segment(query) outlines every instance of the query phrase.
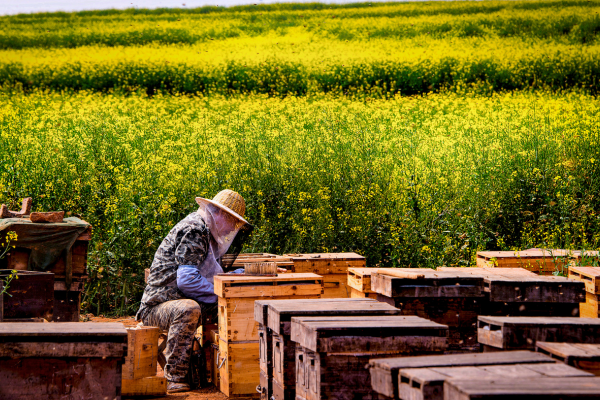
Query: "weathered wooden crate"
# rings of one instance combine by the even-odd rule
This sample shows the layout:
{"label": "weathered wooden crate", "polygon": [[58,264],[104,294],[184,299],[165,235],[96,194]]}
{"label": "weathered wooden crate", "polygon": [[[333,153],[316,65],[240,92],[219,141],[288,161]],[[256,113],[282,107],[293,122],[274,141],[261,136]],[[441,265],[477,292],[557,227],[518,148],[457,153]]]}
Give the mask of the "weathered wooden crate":
{"label": "weathered wooden crate", "polygon": [[261,349],[261,366],[271,366],[271,377],[274,382],[269,384],[267,389],[275,399],[293,398],[296,385],[295,378],[295,344],[290,338],[291,320],[292,316],[329,315],[396,315],[400,311],[386,304],[380,303],[372,299],[315,299],[311,300],[261,300],[255,302],[255,319],[260,322],[268,324],[267,337],[271,339],[271,352],[264,355]]}
{"label": "weathered wooden crate", "polygon": [[160,333],[160,329],[156,327],[144,327],[127,328],[128,342],[127,354],[123,365],[122,372],[123,379],[134,380],[147,377],[156,376],[157,368],[158,344],[158,340]]}
{"label": "weathered wooden crate", "polygon": [[552,378],[593,377],[593,375],[564,364],[552,362],[548,363],[473,366],[420,368],[414,369],[404,369],[400,371],[399,397],[403,399],[408,398],[419,400],[444,400],[444,383],[448,381],[459,380],[491,381],[502,379],[512,379],[517,381],[523,379],[533,381],[540,379],[552,377]]}
{"label": "weathered wooden crate", "polygon": [[[84,285],[87,279],[87,258],[89,242],[91,239],[92,230],[91,225],[87,230],[80,235],[75,242],[67,255],[63,255],[57,262],[46,271],[54,274],[54,306],[52,317],[55,322],[79,322],[81,293],[84,289]],[[0,268],[4,267],[11,270],[15,270],[24,271],[28,269],[30,250],[25,248],[19,247],[16,241],[17,247],[13,249],[7,254],[5,259],[0,261]]]}
{"label": "weathered wooden crate", "polygon": [[546,400],[581,399],[600,399],[600,378],[594,377],[568,377],[564,378],[547,377],[543,378],[529,379],[525,378],[521,379],[508,378],[489,380],[468,380],[454,379],[444,382],[444,400],[497,399],[542,399]]}
{"label": "weathered wooden crate", "polygon": [[375,273],[371,274],[371,289],[379,294],[378,300],[387,302],[402,310],[402,315],[416,315],[449,326],[449,351],[479,351],[479,346],[477,340],[477,318],[486,302],[482,277],[463,271],[438,271],[430,269],[404,269],[398,268],[391,271],[381,269]]}
{"label": "weathered wooden crate", "polygon": [[219,339],[219,352],[218,363],[220,390],[227,396],[231,398],[259,398],[260,396],[256,389],[260,382],[259,351],[259,344],[257,341],[241,342],[229,342]]}
{"label": "weathered wooden crate", "polygon": [[535,349],[536,341],[559,342],[588,343],[600,343],[600,320],[591,318],[557,317],[512,317],[478,316],[478,339],[480,343],[487,346],[491,350]]}
{"label": "weathered wooden crate", "polygon": [[118,323],[0,323],[0,399],[28,399],[89,398],[98,398],[121,399],[122,364],[127,350],[127,333],[123,325]]}
{"label": "weathered wooden crate", "polygon": [[321,298],[323,287],[323,277],[310,273],[289,273],[287,274],[280,274],[276,277],[267,277],[236,275],[216,276],[214,280],[215,294],[219,297],[218,302],[219,332],[220,340],[229,341],[243,341],[254,340],[258,342],[258,323],[254,317],[254,301],[263,299],[290,298]]}
{"label": "weathered wooden crate", "polygon": [[483,251],[477,253],[477,266],[485,268],[523,268],[537,274],[544,275],[551,275],[555,272],[567,273],[569,261],[569,251],[563,250],[530,249],[522,251]]}
{"label": "weathered wooden crate", "polygon": [[211,344],[212,355],[211,360],[210,375],[212,384],[216,387],[220,389],[220,371],[222,366],[221,363],[224,363],[224,359],[220,358],[219,345],[218,330],[214,334],[214,338]]}
{"label": "weathered wooden crate", "polygon": [[[530,365],[556,363],[550,357],[529,351],[506,351],[508,352],[460,354],[408,357],[402,357],[375,359],[370,361],[371,387],[378,393],[382,399],[409,399],[414,400],[436,395],[443,397],[443,386],[429,387],[421,382],[412,383],[411,378],[406,376],[401,380],[402,371],[414,371],[419,369],[428,370],[432,368],[489,366],[512,365],[525,364]],[[440,385],[443,385],[443,378]]]}
{"label": "weathered wooden crate", "polygon": [[[239,275],[224,275],[215,277],[215,292],[218,297],[219,336],[220,358],[224,359],[227,352],[227,359],[220,369],[220,390],[230,397],[258,397],[257,388],[261,382],[260,353],[264,353],[268,350],[261,346],[261,337],[259,333],[259,323],[266,314],[259,306],[258,320],[255,319],[255,301],[261,302],[266,300],[281,299],[294,299],[294,301],[319,298],[323,290],[323,280],[321,276],[310,273],[287,273],[272,277],[249,276]],[[263,370],[266,375],[262,380],[269,379],[269,368],[265,363]],[[256,366],[245,366],[241,364],[256,359]],[[266,341],[268,332],[263,331],[262,344],[267,345]],[[268,396],[268,385],[265,395]]]}
{"label": "weathered wooden crate", "polygon": [[536,344],[536,351],[540,353],[549,355],[554,359],[564,362],[566,364],[591,373],[600,377],[600,344],[563,343],[561,342],[548,342],[538,341]]}
{"label": "weathered wooden crate", "polygon": [[371,288],[371,274],[378,271],[380,268],[365,268],[353,267],[348,269],[348,285],[350,288],[350,298],[365,298],[367,297],[376,299],[377,295]]}
{"label": "weathered wooden crate", "polygon": [[[52,322],[54,303],[54,277],[53,273],[32,271],[18,271],[17,277],[10,282],[7,292],[2,297],[0,304],[3,304],[0,314],[0,322],[3,319],[42,318]],[[11,270],[0,270],[0,281],[4,281],[7,276],[11,274]]]}
{"label": "weathered wooden crate", "polygon": [[394,316],[300,317],[292,317],[291,338],[296,344],[296,359],[303,358],[304,372],[296,371],[297,389],[308,400],[332,398],[341,399],[376,399],[379,395],[371,388],[369,372],[366,367],[370,359],[398,355],[441,354],[447,346],[447,327],[415,316]]}
{"label": "weathered wooden crate", "polygon": [[571,279],[578,280],[584,282],[586,292],[593,294],[600,294],[600,267],[592,267],[572,266],[569,270],[569,278]]}
{"label": "weathered wooden crate", "polygon": [[324,292],[322,298],[335,298],[350,297],[350,290],[347,279],[347,270],[351,267],[366,267],[366,261],[364,257],[354,253],[315,253],[311,254],[286,254],[282,257],[288,257],[293,263],[292,272],[311,272],[323,276],[324,280]]}

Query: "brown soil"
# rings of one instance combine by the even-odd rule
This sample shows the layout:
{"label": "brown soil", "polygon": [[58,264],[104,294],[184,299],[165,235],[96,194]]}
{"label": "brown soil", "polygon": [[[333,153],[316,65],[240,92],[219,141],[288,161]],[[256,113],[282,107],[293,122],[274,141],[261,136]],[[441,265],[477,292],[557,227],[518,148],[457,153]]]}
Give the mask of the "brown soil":
{"label": "brown soil", "polygon": [[[162,397],[152,397],[153,400],[226,400],[229,398],[214,387],[186,392],[172,394]],[[81,317],[81,320],[87,322],[118,322],[122,323],[127,327],[136,327],[139,321],[136,321],[134,317],[124,317],[110,318],[102,316],[103,315],[97,317],[90,314]],[[157,376],[164,376],[164,372],[158,364],[157,369]],[[123,397],[124,400],[132,399],[136,399],[138,398]]]}

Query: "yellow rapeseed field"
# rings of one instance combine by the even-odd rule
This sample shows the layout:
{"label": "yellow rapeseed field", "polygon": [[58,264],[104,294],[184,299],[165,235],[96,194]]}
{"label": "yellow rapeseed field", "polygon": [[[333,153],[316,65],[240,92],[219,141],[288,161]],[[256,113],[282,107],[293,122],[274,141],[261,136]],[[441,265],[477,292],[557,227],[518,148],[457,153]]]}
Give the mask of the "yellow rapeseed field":
{"label": "yellow rapeseed field", "polygon": [[179,219],[196,209],[195,196],[211,197],[225,187],[237,190],[246,198],[248,219],[257,227],[245,251],[282,253],[356,251],[366,256],[369,266],[435,267],[472,265],[477,250],[539,248],[600,249],[600,105],[597,94],[600,72],[600,1],[545,1],[370,3],[350,5],[289,4],[188,10],[139,10],[41,14],[0,17],[0,201],[15,209],[23,197],[34,197],[34,211],[64,210],[82,217],[94,226],[84,307],[95,312],[134,312],[143,286],[143,269],[148,267],[161,240]]}

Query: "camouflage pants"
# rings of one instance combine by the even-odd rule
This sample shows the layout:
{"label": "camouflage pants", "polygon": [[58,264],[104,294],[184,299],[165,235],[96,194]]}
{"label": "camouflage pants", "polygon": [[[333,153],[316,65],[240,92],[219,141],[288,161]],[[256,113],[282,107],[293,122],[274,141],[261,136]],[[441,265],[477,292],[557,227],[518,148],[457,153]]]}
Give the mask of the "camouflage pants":
{"label": "camouflage pants", "polygon": [[191,349],[195,332],[200,322],[208,317],[213,317],[217,310],[217,303],[212,304],[200,303],[190,299],[182,299],[164,302],[150,309],[142,321],[145,326],[155,326],[164,331],[168,331],[167,344],[164,353],[166,360],[165,371],[165,376],[169,382],[186,382],[186,377],[188,372]]}

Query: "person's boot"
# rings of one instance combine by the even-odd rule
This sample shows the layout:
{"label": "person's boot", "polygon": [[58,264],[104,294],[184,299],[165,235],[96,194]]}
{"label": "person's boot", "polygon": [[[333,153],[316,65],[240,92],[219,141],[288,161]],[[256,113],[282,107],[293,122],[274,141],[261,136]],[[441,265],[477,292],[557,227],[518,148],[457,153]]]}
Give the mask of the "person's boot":
{"label": "person's boot", "polygon": [[190,385],[186,383],[176,382],[168,382],[167,387],[167,392],[170,393],[186,392],[191,390]]}

